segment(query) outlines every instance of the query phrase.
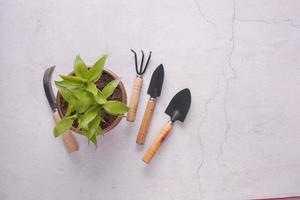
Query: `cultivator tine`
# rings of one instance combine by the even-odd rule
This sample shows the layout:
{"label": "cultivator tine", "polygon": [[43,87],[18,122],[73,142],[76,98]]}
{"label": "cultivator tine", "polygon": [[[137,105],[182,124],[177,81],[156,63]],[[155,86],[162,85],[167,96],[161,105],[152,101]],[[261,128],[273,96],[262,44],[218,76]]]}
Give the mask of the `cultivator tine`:
{"label": "cultivator tine", "polygon": [[145,65],[144,70],[140,73],[144,74],[148,66],[151,56],[151,53],[153,52],[150,51],[148,58]]}
{"label": "cultivator tine", "polygon": [[134,53],[135,61],[135,65],[136,73],[139,74],[137,60],[137,56],[136,52],[132,49],[130,50]]}

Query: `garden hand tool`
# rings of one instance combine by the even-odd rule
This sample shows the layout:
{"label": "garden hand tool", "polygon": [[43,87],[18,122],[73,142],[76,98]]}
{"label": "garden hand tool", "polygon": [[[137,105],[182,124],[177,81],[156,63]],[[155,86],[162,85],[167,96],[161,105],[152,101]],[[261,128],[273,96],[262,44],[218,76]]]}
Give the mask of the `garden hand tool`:
{"label": "garden hand tool", "polygon": [[160,96],[164,78],[164,69],[162,64],[160,64],[153,73],[151,79],[148,89],[147,93],[150,95],[150,99],[148,101],[146,109],[143,118],[139,131],[136,141],[137,144],[143,145],[147,136],[148,131],[152,118],[156,103],[156,99]]}
{"label": "garden hand tool", "polygon": [[[61,119],[58,113],[54,95],[53,92],[51,82],[51,77],[53,73],[55,66],[53,66],[49,68],[44,72],[43,83],[44,88],[47,99],[50,106],[53,112],[53,117],[56,123],[60,121]],[[66,148],[69,153],[71,153],[75,151],[78,151],[79,149],[77,142],[71,130],[67,130],[63,135],[63,141]]]}
{"label": "garden hand tool", "polygon": [[148,66],[151,56],[151,50],[145,65],[146,66],[143,66],[144,60],[144,53],[142,50],[142,57],[139,69],[137,63],[137,55],[135,51],[131,49],[131,50],[134,54],[135,58],[135,67],[137,75],[136,76],[133,87],[130,101],[129,106],[129,110],[127,114],[127,121],[132,122],[136,121],[135,120],[136,114],[140,96],[140,94],[143,82],[143,75],[145,72]]}
{"label": "garden hand tool", "polygon": [[146,153],[143,158],[143,161],[148,164],[152,159],[162,143],[171,131],[173,126],[173,123],[178,120],[182,122],[184,122],[185,119],[190,107],[191,101],[191,95],[190,90],[186,88],[177,93],[172,99],[169,104],[165,111],[166,114],[170,116],[170,121],[164,125],[164,126],[154,140],[152,144]]}

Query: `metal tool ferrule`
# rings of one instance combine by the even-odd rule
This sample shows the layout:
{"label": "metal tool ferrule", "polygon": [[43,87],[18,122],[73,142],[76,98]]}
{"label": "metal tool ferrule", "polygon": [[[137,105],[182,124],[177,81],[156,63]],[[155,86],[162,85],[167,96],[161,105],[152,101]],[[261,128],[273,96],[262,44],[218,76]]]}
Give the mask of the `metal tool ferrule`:
{"label": "metal tool ferrule", "polygon": [[170,120],[170,121],[167,122],[172,125],[174,122]]}
{"label": "metal tool ferrule", "polygon": [[136,76],[137,78],[141,78],[142,80],[143,76],[139,74],[138,74]]}
{"label": "metal tool ferrule", "polygon": [[149,101],[153,101],[156,102],[156,98],[150,97]]}

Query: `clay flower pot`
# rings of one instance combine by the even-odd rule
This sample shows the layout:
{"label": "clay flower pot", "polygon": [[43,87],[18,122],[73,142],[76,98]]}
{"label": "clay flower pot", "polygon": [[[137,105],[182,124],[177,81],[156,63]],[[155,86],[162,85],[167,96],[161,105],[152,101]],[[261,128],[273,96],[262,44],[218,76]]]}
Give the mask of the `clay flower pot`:
{"label": "clay flower pot", "polygon": [[[104,69],[101,77],[100,78],[96,83],[97,87],[100,89],[110,82],[111,81],[117,79],[119,79],[119,77],[111,71],[107,69]],[[123,102],[125,104],[127,104],[127,97],[125,88],[122,82],[120,80],[120,82],[116,89],[110,98]],[[105,123],[103,128],[101,124],[102,131],[105,133],[111,130],[116,126],[117,126],[122,119],[122,117],[119,117],[113,116],[107,113],[103,113],[108,117],[108,119],[107,123]],[[66,111],[66,107],[67,105],[66,101],[63,99],[59,92],[57,94],[56,100],[58,112],[61,118],[63,118]],[[84,134],[75,129],[73,124],[72,130],[80,134]],[[74,75],[74,72],[72,72],[68,75]]]}

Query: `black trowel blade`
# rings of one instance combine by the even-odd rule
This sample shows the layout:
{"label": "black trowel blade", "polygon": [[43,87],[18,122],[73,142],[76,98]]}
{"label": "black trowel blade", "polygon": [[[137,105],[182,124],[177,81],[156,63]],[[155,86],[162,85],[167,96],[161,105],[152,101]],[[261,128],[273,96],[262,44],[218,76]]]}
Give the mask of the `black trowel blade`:
{"label": "black trowel blade", "polygon": [[185,89],[184,89],[179,92],[173,97],[165,111],[165,113],[169,115],[171,117],[171,121],[173,122],[177,120],[184,122],[185,119],[190,107],[191,101],[191,94],[189,89],[187,88]]}
{"label": "black trowel blade", "polygon": [[160,64],[153,73],[151,79],[147,93],[153,98],[159,97],[161,93],[164,77],[164,69],[162,64]]}

